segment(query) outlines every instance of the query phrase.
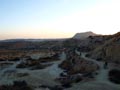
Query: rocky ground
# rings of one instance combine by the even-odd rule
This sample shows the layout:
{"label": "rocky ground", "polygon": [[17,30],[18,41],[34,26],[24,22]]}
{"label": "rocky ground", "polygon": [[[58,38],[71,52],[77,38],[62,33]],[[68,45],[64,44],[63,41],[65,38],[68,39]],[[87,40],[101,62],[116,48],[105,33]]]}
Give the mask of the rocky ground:
{"label": "rocky ground", "polygon": [[[54,61],[56,60],[53,61],[52,63],[51,61],[46,63],[49,64],[50,62],[50,66],[45,67],[47,68],[41,69],[32,70],[28,69],[30,68],[30,66],[26,68],[16,68],[23,60],[15,62],[11,65],[9,66],[8,64],[8,67],[4,68],[0,71],[0,83],[1,85],[6,84],[12,84],[14,80],[15,81],[24,80],[31,86],[37,88],[41,86],[41,85],[52,86],[59,85],[59,82],[57,82],[56,83],[55,78],[59,77],[59,75],[63,70],[59,68],[58,67],[59,64],[64,60],[65,60],[66,56],[64,52],[63,53],[59,55],[59,60]],[[10,62],[9,60],[8,62]]]}
{"label": "rocky ground", "polygon": [[[120,66],[119,62],[120,54],[119,56],[120,46],[120,33],[116,33],[118,34],[107,36],[91,36],[86,39],[82,40],[77,40],[71,39],[64,42],[63,45],[62,49],[56,48],[58,47],[54,48],[58,51],[53,51],[50,49],[46,51],[46,49],[40,52],[39,50],[37,51],[32,50],[31,52],[25,52],[23,51],[19,52],[15,50],[1,51],[0,52],[0,90],[8,90],[8,88],[11,90],[120,90]],[[51,43],[52,49],[53,47],[53,43]],[[45,44],[47,48],[47,43],[45,43]],[[76,41],[77,43],[79,45],[76,45]],[[20,88],[21,87],[21,89],[17,89]]]}
{"label": "rocky ground", "polygon": [[[77,59],[76,57],[73,58],[76,58],[75,61],[78,62],[77,64],[74,62],[71,63],[75,63],[73,70],[72,68],[72,73],[67,73],[66,75],[62,75],[60,74],[64,72],[64,69],[62,69],[58,66],[63,62],[66,61],[69,56],[65,56],[70,54],[66,53],[68,52],[62,52],[60,55],[60,60],[49,62],[47,62],[47,64],[50,63],[51,65],[43,69],[33,70],[28,69],[30,68],[16,68],[17,65],[21,63],[21,61],[18,61],[12,64],[13,65],[8,65],[8,67],[6,67],[0,71],[1,72],[0,77],[0,83],[1,85],[6,84],[12,84],[14,80],[15,81],[20,81],[25,80],[29,86],[36,90],[73,90],[99,90],[103,89],[110,90],[118,90],[120,89],[120,85],[118,84],[113,83],[107,78],[109,78],[108,74],[110,70],[114,68],[111,63],[110,66],[109,65],[107,69],[104,68],[104,62],[102,61],[97,61],[93,59],[86,57],[86,53],[78,52],[80,51],[75,51],[75,54],[77,55]],[[65,77],[63,81],[65,80],[69,81],[70,78],[67,77],[72,75],[73,81],[70,81],[71,86],[65,87],[68,85],[58,80],[58,78],[62,78]],[[86,75],[88,74],[85,73],[90,73],[90,72],[92,73],[92,77],[90,76],[91,74]],[[86,66],[89,69],[85,69]],[[78,75],[80,75],[80,77],[76,77]],[[77,80],[78,80],[77,82],[73,80]],[[75,76],[77,79],[74,79]],[[78,60],[80,60],[80,64],[79,62]],[[78,65],[81,64],[81,66]],[[91,65],[90,67],[88,66]],[[77,72],[75,71],[78,70]],[[93,65],[93,69],[92,67]]]}

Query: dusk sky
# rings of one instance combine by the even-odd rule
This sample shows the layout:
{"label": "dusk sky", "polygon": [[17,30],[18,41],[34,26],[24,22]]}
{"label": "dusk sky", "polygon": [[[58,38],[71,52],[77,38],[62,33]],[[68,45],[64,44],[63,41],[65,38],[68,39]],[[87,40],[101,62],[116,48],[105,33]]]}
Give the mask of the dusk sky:
{"label": "dusk sky", "polygon": [[94,33],[103,34],[112,34],[117,33],[120,29],[120,0],[0,0],[0,39],[4,39],[21,38],[63,38],[72,37],[75,33],[89,31],[93,31]]}

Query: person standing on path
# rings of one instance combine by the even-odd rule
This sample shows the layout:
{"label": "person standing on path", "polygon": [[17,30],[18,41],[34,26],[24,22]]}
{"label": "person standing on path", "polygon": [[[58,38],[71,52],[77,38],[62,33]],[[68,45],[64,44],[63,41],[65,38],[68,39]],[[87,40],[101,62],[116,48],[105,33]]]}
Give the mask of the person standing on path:
{"label": "person standing on path", "polygon": [[108,67],[108,62],[106,60],[104,64],[104,69],[107,69]]}

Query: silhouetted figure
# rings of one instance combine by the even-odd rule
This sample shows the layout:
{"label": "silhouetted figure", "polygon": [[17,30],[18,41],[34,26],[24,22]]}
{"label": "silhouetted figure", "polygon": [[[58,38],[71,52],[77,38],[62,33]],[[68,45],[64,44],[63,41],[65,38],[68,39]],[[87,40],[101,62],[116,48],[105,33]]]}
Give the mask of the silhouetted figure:
{"label": "silhouetted figure", "polygon": [[81,53],[80,51],[80,55],[81,57]]}
{"label": "silhouetted figure", "polygon": [[108,65],[108,62],[105,61],[104,65],[104,69],[107,69]]}

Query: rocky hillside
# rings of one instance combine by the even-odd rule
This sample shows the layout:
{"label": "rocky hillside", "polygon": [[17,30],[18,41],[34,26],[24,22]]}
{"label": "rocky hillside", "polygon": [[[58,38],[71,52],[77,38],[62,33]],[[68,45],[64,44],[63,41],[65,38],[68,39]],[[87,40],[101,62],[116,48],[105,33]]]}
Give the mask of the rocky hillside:
{"label": "rocky hillside", "polygon": [[98,35],[90,31],[88,32],[79,33],[75,34],[76,35],[72,37],[75,39],[84,39],[90,36],[94,36]]}
{"label": "rocky hillside", "polygon": [[110,39],[106,36],[98,35],[96,36],[90,36],[84,39],[73,39],[73,38],[65,40],[63,43],[63,47],[68,48],[76,48],[77,47],[79,51],[83,52],[87,52],[95,49],[99,46],[104,44],[106,40]]}
{"label": "rocky hillside", "polygon": [[[78,51],[83,52],[91,52],[88,55],[92,58],[94,59],[107,61],[119,63],[118,62],[120,63],[120,52],[119,54],[120,48],[120,32],[117,33],[113,35],[104,35],[90,36],[84,39],[74,39],[76,38],[69,39],[65,41],[64,40],[63,46],[67,48],[73,48],[77,47]],[[81,34],[82,36],[85,34]]]}
{"label": "rocky hillside", "polygon": [[104,43],[105,44],[101,45],[95,49],[95,50],[90,53],[90,56],[93,58],[100,60],[105,60],[109,62],[113,62],[120,63],[120,59],[119,61],[120,57],[120,52],[119,54],[120,48],[120,32],[118,32],[118,33],[113,35],[107,36],[105,37],[107,38]]}
{"label": "rocky hillside", "polygon": [[60,64],[59,66],[63,69],[67,70],[67,73],[70,74],[86,73],[91,73],[99,69],[98,65],[95,63],[94,62],[83,59],[81,56],[77,55],[74,49],[70,50],[68,50],[66,51],[67,55],[67,59]]}

